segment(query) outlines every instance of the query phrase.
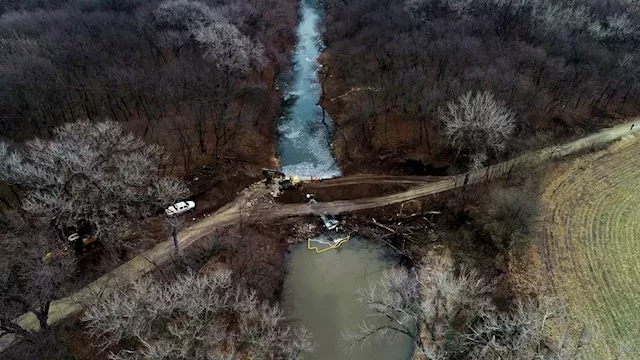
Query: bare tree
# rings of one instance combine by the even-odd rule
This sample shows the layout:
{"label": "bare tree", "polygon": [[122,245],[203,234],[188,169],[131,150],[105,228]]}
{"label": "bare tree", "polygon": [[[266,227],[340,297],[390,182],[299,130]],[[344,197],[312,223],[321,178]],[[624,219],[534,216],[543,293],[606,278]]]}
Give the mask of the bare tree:
{"label": "bare tree", "polygon": [[494,238],[494,242],[500,250],[505,256],[506,261],[509,263],[512,251],[522,247],[526,244],[526,240],[532,226],[535,222],[539,211],[539,205],[536,197],[516,188],[502,188],[492,191],[491,196],[491,202],[488,213],[489,219],[487,223],[488,230]]}
{"label": "bare tree", "polygon": [[[514,14],[526,11],[530,17],[531,25],[540,32],[549,35],[559,34],[563,32],[585,32],[599,41],[614,40],[618,41],[628,39],[638,35],[639,28],[634,23],[627,13],[616,14],[610,15],[600,20],[593,10],[578,2],[566,4],[550,0],[532,0],[522,1],[500,0],[441,0],[437,1],[427,0],[406,0],[405,5],[411,14],[423,19],[429,11],[439,7],[446,8],[457,14],[464,14],[482,8],[493,8],[505,6]],[[630,2],[627,6],[624,0],[619,2],[629,13],[633,12],[636,5]]]}
{"label": "bare tree", "polygon": [[[23,211],[12,213],[0,236],[0,261],[3,265],[0,278],[0,335],[11,333],[37,346],[50,342],[53,336],[48,325],[49,308],[52,301],[75,289],[74,285],[86,280],[86,274],[76,274],[78,259],[64,236],[88,223],[94,236],[101,240],[109,250],[125,245],[124,240],[129,228],[145,217],[153,215],[168,205],[190,193],[183,181],[160,176],[160,169],[166,157],[161,149],[154,145],[147,145],[140,139],[124,132],[119,124],[109,121],[99,123],[80,122],[67,124],[55,130],[52,140],[33,139],[20,147],[10,148],[6,143],[0,144],[0,180],[15,185],[23,192],[22,205]],[[16,317],[31,310],[36,315],[41,333],[32,333],[12,322]]]}
{"label": "bare tree", "polygon": [[[10,218],[12,222],[0,236],[0,291],[0,337],[11,334],[27,342],[22,347],[21,352],[28,352],[34,358],[63,358],[53,354],[66,352],[47,322],[51,302],[62,295],[76,268],[75,258],[52,233],[44,231],[37,232],[30,229],[28,223],[23,222],[19,214],[13,213]],[[23,328],[12,320],[30,311],[35,314],[41,331],[37,332]],[[25,358],[31,358],[25,354]]]}
{"label": "bare tree", "polygon": [[221,21],[208,26],[198,29],[194,32],[195,40],[200,43],[204,50],[203,58],[208,61],[214,64],[219,68],[226,72],[236,72],[245,73],[249,71],[252,65],[261,68],[266,62],[264,51],[262,44],[252,42],[249,38],[242,34],[234,25],[225,21]]}
{"label": "bare tree", "polygon": [[590,23],[588,28],[589,34],[600,41],[609,42],[614,41],[618,42],[627,39],[631,39],[640,37],[640,28],[628,14],[624,13],[622,14],[616,14],[608,16],[603,22],[595,21]]}
{"label": "bare tree", "polygon": [[[325,0],[331,11],[326,17],[327,26],[323,36],[331,55],[325,63],[334,77],[335,96],[356,87],[370,86],[385,90],[367,95],[362,93],[331,99],[341,103],[340,110],[332,114],[338,127],[348,140],[351,149],[358,149],[362,157],[379,157],[401,168],[404,158],[389,156],[410,149],[423,160],[434,161],[448,144],[434,105],[441,105],[445,113],[449,111],[445,104],[471,89],[490,90],[516,114],[517,130],[519,139],[507,142],[510,150],[556,141],[561,129],[591,131],[605,124],[600,121],[588,126],[572,122],[577,111],[593,112],[628,111],[624,116],[634,116],[632,100],[639,95],[636,68],[618,72],[615,64],[626,52],[637,57],[639,21],[637,0],[602,1],[590,0],[565,1],[551,0],[407,0],[403,3]],[[496,155],[493,144],[477,150],[465,138],[459,146],[452,147],[477,167]],[[369,124],[361,109],[367,105],[377,114]],[[369,23],[361,23],[363,13],[376,20]],[[395,126],[407,132],[398,135],[388,130]],[[507,131],[507,138],[514,135],[515,131]],[[478,137],[481,143],[490,138]],[[578,65],[570,59],[581,59]],[[601,75],[593,75],[596,67]],[[374,146],[366,146],[371,138]],[[531,136],[544,133],[545,137]],[[498,146],[506,142],[499,139]],[[466,31],[475,29],[472,35]],[[456,161],[453,166],[463,165]]]}
{"label": "bare tree", "polygon": [[633,0],[620,0],[620,3],[627,12],[637,15],[640,15],[640,5],[637,1]]}
{"label": "bare tree", "polygon": [[423,18],[425,14],[433,7],[444,7],[450,9],[456,13],[461,14],[467,13],[472,9],[474,1],[472,0],[440,0],[436,1],[430,0],[405,0],[404,3],[407,9],[410,14],[419,18]]}
{"label": "bare tree", "polygon": [[234,71],[247,72],[253,64],[261,67],[266,62],[263,46],[252,41],[218,12],[202,2],[186,0],[166,0],[159,5],[152,15],[152,26],[155,27],[157,46],[172,49],[177,54],[184,45],[193,40],[203,48],[203,58],[217,67],[227,72]]}
{"label": "bare tree", "polygon": [[472,162],[472,166],[477,167],[491,155],[495,156],[505,150],[509,139],[515,130],[515,114],[507,108],[505,103],[495,99],[491,92],[483,92],[479,93],[467,92],[456,100],[448,102],[445,108],[438,109],[438,115],[445,128],[444,132],[451,146],[460,154],[467,156]]}
{"label": "bare tree", "polygon": [[[303,359],[303,352],[314,350],[314,343],[306,329],[294,329],[288,325],[281,309],[262,301],[252,291],[233,285],[230,271],[220,270],[209,275],[197,276],[193,274],[185,275],[170,283],[162,283],[146,279],[135,282],[130,289],[122,289],[91,308],[85,316],[90,333],[100,340],[99,346],[107,347],[118,343],[125,347],[116,354],[111,354],[111,359],[156,359],[161,358],[184,359],[235,359],[240,358],[263,359]],[[136,343],[133,347],[124,345],[126,340],[130,340]]]}
{"label": "bare tree", "polygon": [[536,300],[516,301],[512,311],[508,312],[485,314],[482,320],[465,335],[465,341],[471,346],[473,358],[514,360],[519,359],[578,359],[582,348],[586,342],[586,333],[584,329],[578,333],[570,329],[563,306],[553,299],[549,298],[543,298]]}
{"label": "bare tree", "polygon": [[173,50],[176,55],[179,53],[180,49],[190,41],[195,31],[216,22],[223,21],[222,17],[204,3],[199,1],[183,0],[164,0],[152,13],[151,24],[154,28],[156,35],[156,43],[159,47]]}
{"label": "bare tree", "polygon": [[[460,331],[483,313],[494,309],[489,297],[493,285],[484,282],[474,271],[464,268],[460,269],[459,276],[455,274],[454,269],[443,264],[430,264],[426,262],[419,270],[419,277],[404,268],[395,268],[384,272],[380,280],[365,290],[359,290],[358,300],[370,309],[370,314],[375,320],[360,324],[356,330],[348,331],[343,334],[349,348],[372,339],[392,339],[398,336],[409,336],[414,341],[417,353],[431,359],[442,359],[451,357],[455,354],[462,354],[464,349],[464,338]],[[424,338],[420,335],[423,331],[428,335]]]}
{"label": "bare tree", "polygon": [[[345,332],[343,336],[349,348],[375,339],[389,341],[401,336],[408,336],[414,341],[416,354],[428,360],[459,359],[575,359],[584,341],[584,333],[576,334],[565,321],[563,309],[558,303],[548,299],[517,300],[512,309],[505,311],[498,310],[492,300],[494,285],[483,280],[475,271],[463,267],[456,269],[449,263],[426,261],[418,270],[419,276],[403,268],[396,268],[385,271],[379,281],[371,284],[367,290],[359,290],[359,300],[369,309],[372,320],[359,325],[357,329]],[[554,333],[553,329],[561,330]]]}
{"label": "bare tree", "polygon": [[[48,328],[46,322],[49,305],[59,291],[61,283],[68,277],[74,264],[67,256],[47,256],[47,254],[59,249],[53,249],[47,245],[53,242],[47,240],[44,234],[32,234],[28,237],[11,233],[10,236],[2,236],[1,243],[10,254],[3,254],[2,275],[0,279],[0,300],[2,304],[0,308],[0,327],[3,331],[17,333],[21,335],[27,335],[20,329],[16,329],[17,325],[9,322],[26,311],[34,310],[42,329]],[[23,283],[36,284],[36,286],[22,287]],[[31,243],[34,247],[26,246],[27,239]],[[37,246],[42,251],[34,251]]]}
{"label": "bare tree", "polygon": [[462,337],[466,324],[473,324],[480,315],[495,310],[490,296],[493,290],[493,284],[486,282],[473,270],[463,267],[459,269],[457,275],[455,269],[442,263],[430,265],[425,265],[420,270],[420,282],[421,310],[424,315],[420,327],[427,330],[427,338],[423,340],[422,346],[418,348],[418,352],[430,359],[438,359],[456,357],[451,355],[464,353],[465,349]]}
{"label": "bare tree", "polygon": [[0,180],[20,187],[25,194],[22,204],[25,211],[40,221],[41,226],[51,226],[59,230],[77,226],[82,222],[88,223],[97,237],[110,245],[119,245],[130,225],[189,195],[189,190],[183,182],[160,176],[161,168],[166,160],[166,155],[160,147],[146,144],[139,138],[130,133],[125,133],[118,123],[107,121],[96,123],[84,122],[68,123],[54,130],[54,137],[50,140],[34,139],[26,142],[21,149],[11,150],[7,144],[0,144]]}

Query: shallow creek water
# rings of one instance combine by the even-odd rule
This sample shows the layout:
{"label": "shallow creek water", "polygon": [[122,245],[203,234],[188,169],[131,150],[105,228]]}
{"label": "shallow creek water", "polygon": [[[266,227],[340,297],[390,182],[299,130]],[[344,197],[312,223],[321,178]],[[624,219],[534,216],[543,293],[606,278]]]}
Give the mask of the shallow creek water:
{"label": "shallow creek water", "polygon": [[318,27],[323,13],[317,6],[315,0],[302,0],[300,14],[301,18],[297,29],[298,43],[293,56],[293,72],[284,90],[286,102],[278,127],[280,137],[279,144],[279,155],[282,170],[288,174],[326,178],[342,175],[332,153],[330,136],[332,125],[330,117],[325,113],[324,118],[322,109],[318,104],[322,91],[318,79],[318,71],[321,66],[317,60],[323,47]]}

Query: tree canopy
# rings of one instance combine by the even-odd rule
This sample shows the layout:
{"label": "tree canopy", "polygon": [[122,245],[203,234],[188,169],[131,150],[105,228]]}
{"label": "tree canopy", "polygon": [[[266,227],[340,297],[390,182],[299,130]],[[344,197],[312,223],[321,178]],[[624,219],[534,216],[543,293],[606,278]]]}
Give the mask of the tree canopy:
{"label": "tree canopy", "polygon": [[0,144],[0,180],[11,185],[16,185],[24,191],[23,209],[46,225],[49,221],[59,229],[78,226],[82,222],[89,223],[96,236],[107,241],[116,241],[125,233],[130,223],[154,214],[159,210],[188,196],[190,192],[184,183],[176,179],[160,176],[167,156],[159,146],[146,144],[143,140],[130,133],[125,133],[120,124],[110,121],[91,123],[85,121],[65,124],[53,131],[53,136],[50,140],[34,139],[17,148],[12,148],[6,143]]}
{"label": "tree canopy", "polygon": [[304,328],[296,329],[288,325],[281,309],[259,299],[254,292],[233,283],[230,271],[220,270],[211,274],[201,275],[190,274],[179,276],[176,280],[168,282],[147,279],[133,283],[131,287],[115,293],[91,308],[84,317],[92,334],[106,347],[127,340],[132,340],[139,346],[132,348],[125,348],[110,357],[114,359],[231,359],[235,358],[301,360],[305,351],[312,351],[315,346],[310,335]]}

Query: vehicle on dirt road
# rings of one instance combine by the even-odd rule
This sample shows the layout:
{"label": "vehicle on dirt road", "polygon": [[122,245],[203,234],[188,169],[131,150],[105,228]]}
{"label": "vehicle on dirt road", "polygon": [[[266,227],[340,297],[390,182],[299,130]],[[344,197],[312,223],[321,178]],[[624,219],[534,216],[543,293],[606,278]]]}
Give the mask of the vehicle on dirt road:
{"label": "vehicle on dirt road", "polygon": [[192,211],[195,209],[195,202],[191,201],[182,201],[170,206],[166,209],[165,210],[165,214],[169,217],[171,217],[183,214],[187,212]]}

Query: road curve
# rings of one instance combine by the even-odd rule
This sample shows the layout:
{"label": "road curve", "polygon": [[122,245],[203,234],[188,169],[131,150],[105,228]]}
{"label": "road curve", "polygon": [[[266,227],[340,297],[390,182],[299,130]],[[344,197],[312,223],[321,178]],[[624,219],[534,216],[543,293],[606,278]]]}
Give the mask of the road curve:
{"label": "road curve", "polygon": [[[357,175],[322,182],[325,187],[367,183],[407,183],[418,184],[414,188],[393,194],[379,197],[354,200],[316,203],[313,210],[306,204],[257,205],[252,207],[247,207],[235,200],[205,219],[182,231],[179,243],[181,249],[185,249],[201,238],[235,222],[241,218],[247,222],[271,220],[287,217],[311,214],[318,211],[330,213],[342,213],[396,204],[476,183],[502,177],[515,169],[529,166],[585,150],[589,150],[640,131],[640,118],[558,146],[552,146],[520,156],[511,160],[456,176],[438,177],[431,176],[423,177],[371,175]],[[129,283],[168,261],[173,253],[172,241],[170,239],[139,255],[70,296],[53,302],[50,307],[49,324],[55,324],[68,317],[78,314],[98,298],[105,295],[118,284]],[[14,321],[25,329],[38,330],[39,326],[35,315],[31,312],[22,315]],[[6,335],[0,341],[0,351],[7,347],[8,340]]]}

